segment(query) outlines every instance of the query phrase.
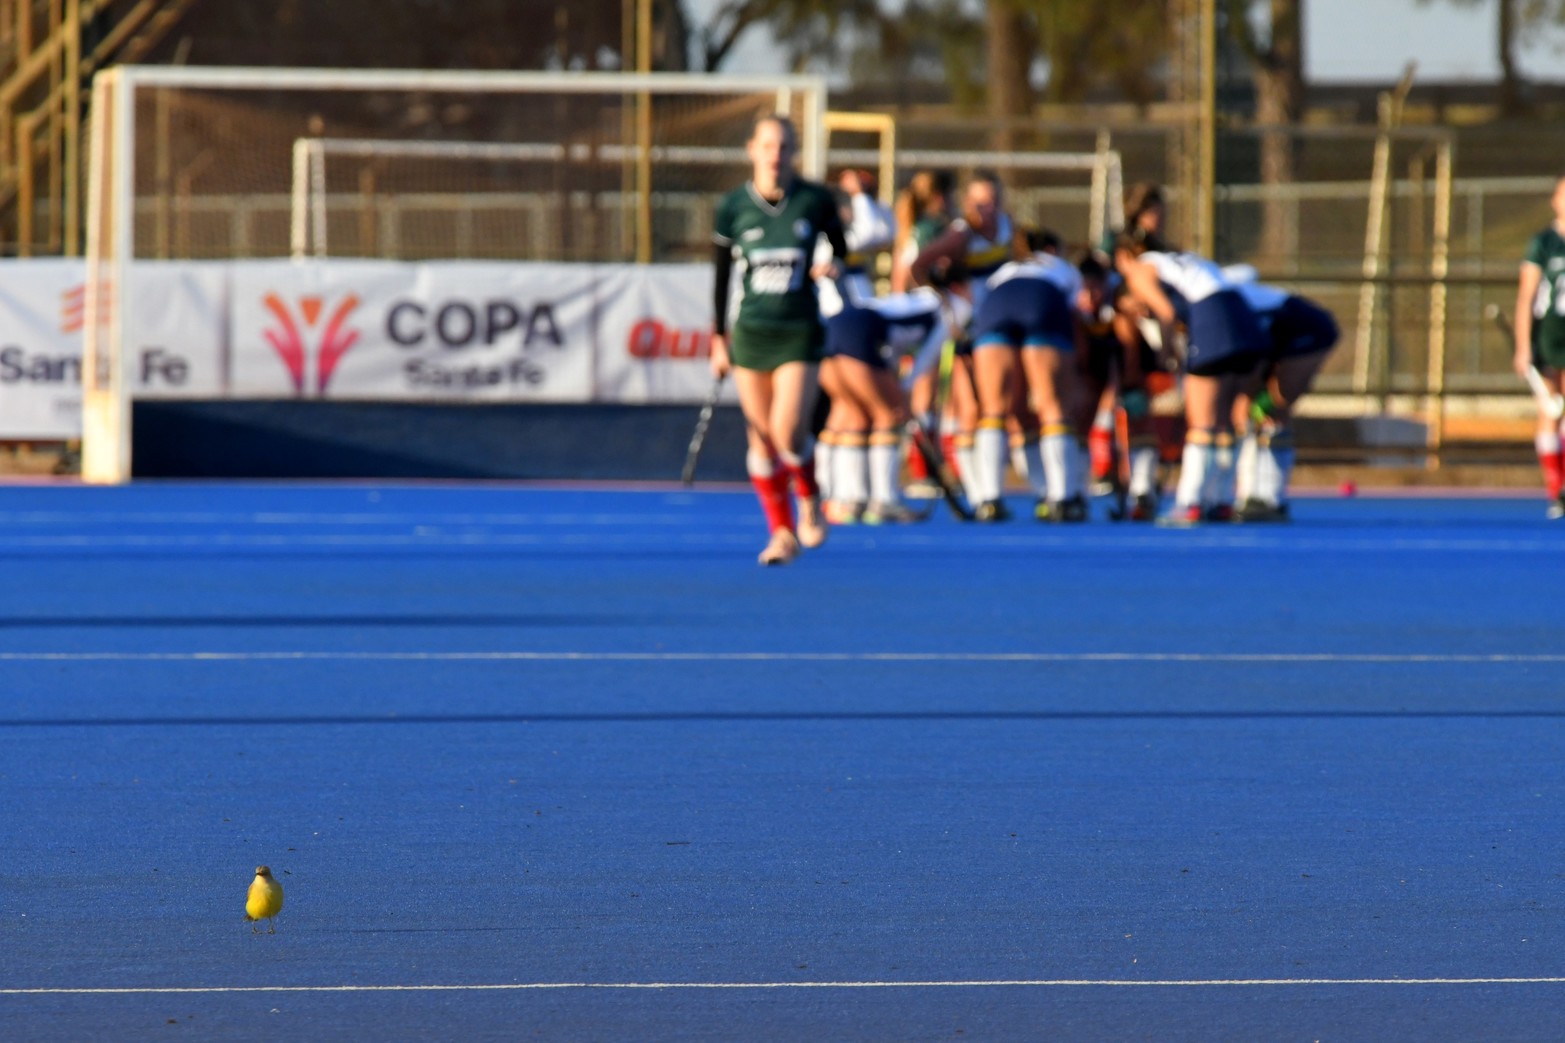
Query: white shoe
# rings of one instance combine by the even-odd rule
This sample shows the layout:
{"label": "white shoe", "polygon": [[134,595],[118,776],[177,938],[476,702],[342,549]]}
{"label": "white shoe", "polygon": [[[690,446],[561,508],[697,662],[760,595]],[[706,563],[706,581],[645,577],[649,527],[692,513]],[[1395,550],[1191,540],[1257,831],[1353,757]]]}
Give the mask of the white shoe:
{"label": "white shoe", "polygon": [[758,557],[758,563],[767,566],[789,564],[800,554],[799,542],[792,531],[783,527],[773,531],[770,541]]}

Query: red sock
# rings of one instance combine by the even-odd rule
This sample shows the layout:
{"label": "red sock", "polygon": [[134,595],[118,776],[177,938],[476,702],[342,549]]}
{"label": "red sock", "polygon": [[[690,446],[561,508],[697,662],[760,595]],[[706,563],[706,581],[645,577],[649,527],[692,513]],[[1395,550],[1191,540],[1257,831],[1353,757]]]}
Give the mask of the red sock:
{"label": "red sock", "polygon": [[1100,481],[1108,478],[1114,468],[1114,431],[1095,426],[1090,429],[1088,437],[1088,446],[1092,478]]}
{"label": "red sock", "polygon": [[910,442],[907,449],[906,458],[907,471],[911,480],[927,480],[930,476],[928,467],[922,455]]}
{"label": "red sock", "polygon": [[769,475],[751,475],[751,480],[768,523],[769,531],[774,532],[779,529],[793,530],[794,522],[788,486],[789,479],[788,472],[781,467],[775,467]]}
{"label": "red sock", "polygon": [[946,461],[947,465],[955,472],[960,470],[956,452],[956,441],[957,435],[953,432],[942,432],[940,436],[940,446],[942,458]]}
{"label": "red sock", "polygon": [[785,476],[783,485],[786,495],[787,481],[791,479],[795,495],[801,498],[818,499],[821,495],[814,471],[813,458],[809,457],[794,462],[787,460],[781,460],[778,471]]}
{"label": "red sock", "polygon": [[1547,495],[1551,499],[1557,499],[1565,485],[1565,455],[1560,449],[1548,454],[1540,453],[1539,459],[1544,478]]}

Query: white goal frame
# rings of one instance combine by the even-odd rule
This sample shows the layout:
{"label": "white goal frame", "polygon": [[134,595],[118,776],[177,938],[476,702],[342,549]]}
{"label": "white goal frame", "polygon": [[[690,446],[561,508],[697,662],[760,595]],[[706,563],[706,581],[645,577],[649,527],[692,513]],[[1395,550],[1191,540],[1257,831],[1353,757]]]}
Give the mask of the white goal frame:
{"label": "white goal frame", "polygon": [[[125,310],[121,299],[135,261],[136,98],[141,90],[160,88],[227,91],[318,90],[540,93],[565,91],[606,94],[637,94],[649,99],[664,91],[692,94],[776,93],[779,109],[802,113],[800,166],[806,176],[821,178],[824,168],[822,122],[827,106],[826,80],[815,75],[738,76],[668,73],[580,73],[314,69],[122,65],[101,72],[94,79],[89,137],[91,153],[87,206],[86,310],[83,341],[82,388],[83,427],[82,478],[91,483],[119,484],[131,478],[131,412],[125,373]],[[652,162],[651,148],[638,149],[643,165]]]}
{"label": "white goal frame", "polygon": [[[441,159],[456,161],[517,160],[564,161],[569,150],[559,143],[500,143],[352,138],[301,137],[295,140],[293,148],[290,217],[290,255],[295,260],[328,258],[327,159],[335,155],[365,159],[398,158]],[[604,150],[605,158],[625,158],[609,154],[612,148]]]}

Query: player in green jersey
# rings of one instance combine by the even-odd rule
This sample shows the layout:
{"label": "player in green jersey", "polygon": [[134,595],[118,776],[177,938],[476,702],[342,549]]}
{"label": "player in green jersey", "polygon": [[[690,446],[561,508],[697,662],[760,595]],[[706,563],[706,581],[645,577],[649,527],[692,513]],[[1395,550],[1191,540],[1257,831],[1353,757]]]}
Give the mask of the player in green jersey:
{"label": "player in green jersey", "polygon": [[1557,180],[1551,200],[1555,220],[1531,239],[1521,266],[1515,310],[1513,364],[1517,374],[1531,382],[1541,377],[1538,398],[1539,416],[1535,444],[1550,501],[1547,517],[1554,519],[1565,517],[1565,456],[1562,452],[1562,422],[1561,411],[1562,373],[1565,369],[1565,176]]}
{"label": "player in green jersey", "polygon": [[[847,250],[841,216],[828,188],[799,177],[792,166],[797,150],[796,130],[787,118],[769,114],[756,122],[746,148],[753,177],[721,200],[714,219],[715,318],[710,365],[715,378],[733,372],[748,431],[747,467],[772,533],[758,560],[767,565],[788,563],[805,547],[820,546],[828,534],[814,472],[808,425],[824,338],[814,279],[839,277]],[[742,264],[742,296],[731,329],[729,323],[730,285],[734,262]],[[820,264],[814,261],[817,240],[825,236],[833,256]],[[797,530],[790,498],[790,484],[800,503]]]}
{"label": "player in green jersey", "polygon": [[[909,265],[921,250],[950,224],[954,178],[948,171],[922,170],[914,173],[896,199],[895,210],[897,230],[892,253],[893,267],[890,281],[892,293],[906,293],[916,288]],[[910,407],[923,424],[926,431],[939,432],[942,418],[934,414],[940,376],[939,366],[915,378],[909,390]],[[941,495],[940,488],[929,473],[924,458],[910,442],[905,455],[910,481],[906,494],[919,498],[935,498]]]}
{"label": "player in green jersey", "polygon": [[892,293],[904,293],[916,288],[910,269],[911,262],[926,245],[940,234],[952,222],[951,205],[953,178],[945,171],[922,170],[913,174],[906,187],[898,195],[895,203],[896,235],[893,246],[893,270],[891,278]]}

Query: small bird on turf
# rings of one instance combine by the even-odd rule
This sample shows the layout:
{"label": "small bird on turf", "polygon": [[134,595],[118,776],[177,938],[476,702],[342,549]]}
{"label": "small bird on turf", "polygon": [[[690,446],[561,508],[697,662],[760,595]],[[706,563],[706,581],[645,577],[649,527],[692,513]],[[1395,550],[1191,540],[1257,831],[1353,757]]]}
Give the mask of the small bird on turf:
{"label": "small bird on turf", "polygon": [[[256,868],[256,875],[249,888],[245,907],[247,920],[254,923],[264,919],[269,920],[269,929],[267,933],[275,933],[275,925],[270,922],[280,912],[284,900],[283,889],[280,883],[272,877],[270,868],[263,865]],[[259,933],[259,926],[252,926],[253,933]]]}

